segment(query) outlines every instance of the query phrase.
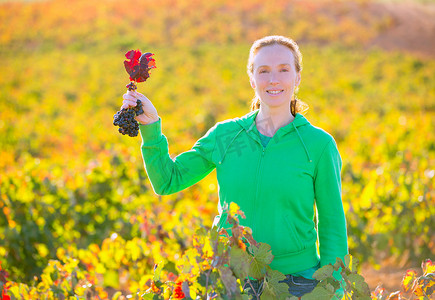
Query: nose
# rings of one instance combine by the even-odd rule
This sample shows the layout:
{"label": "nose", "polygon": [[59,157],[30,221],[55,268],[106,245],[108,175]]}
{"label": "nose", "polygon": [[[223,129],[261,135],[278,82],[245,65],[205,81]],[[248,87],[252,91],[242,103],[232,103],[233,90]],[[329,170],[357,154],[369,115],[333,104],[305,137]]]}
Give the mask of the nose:
{"label": "nose", "polygon": [[278,84],[279,83],[277,74],[275,72],[271,72],[270,75],[269,79],[269,83],[273,85],[276,84]]}

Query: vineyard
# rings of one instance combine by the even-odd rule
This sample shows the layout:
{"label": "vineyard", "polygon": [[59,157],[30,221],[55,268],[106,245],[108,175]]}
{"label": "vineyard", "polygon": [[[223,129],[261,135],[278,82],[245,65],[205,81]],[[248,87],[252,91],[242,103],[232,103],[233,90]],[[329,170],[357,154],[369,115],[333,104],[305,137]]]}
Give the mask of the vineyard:
{"label": "vineyard", "polygon": [[[141,139],[120,135],[113,124],[113,116],[119,109],[129,80],[123,64],[124,54],[133,48],[153,52],[157,67],[147,82],[138,84],[138,91],[150,98],[162,119],[163,132],[168,139],[171,156],[187,151],[214,123],[247,114],[253,94],[245,69],[251,42],[265,35],[278,34],[292,37],[299,43],[303,56],[302,82],[297,96],[310,106],[306,117],[311,123],[324,129],[334,136],[343,161],[343,202],[347,220],[350,256],[316,274],[321,282],[311,299],[330,299],[338,289],[344,288],[344,298],[395,299],[399,291],[409,299],[427,297],[435,288],[435,189],[435,56],[376,47],[376,42],[401,22],[376,2],[221,0],[211,1],[197,0],[127,1],[54,0],[0,3],[0,207],[0,299],[248,299],[242,288],[246,277],[264,280],[262,300],[288,297],[279,282],[283,276],[268,267],[274,255],[268,248],[252,239],[250,229],[239,226],[238,219],[244,215],[234,204],[228,208],[233,218],[232,235],[210,227],[217,212],[218,188],[215,170],[196,185],[170,196],[157,196],[153,191],[143,165],[140,149]],[[386,260],[404,268],[403,279],[390,291],[376,286],[391,280],[386,277],[372,287],[361,274],[363,264],[378,269]],[[337,282],[330,274],[341,270],[346,282]]]}

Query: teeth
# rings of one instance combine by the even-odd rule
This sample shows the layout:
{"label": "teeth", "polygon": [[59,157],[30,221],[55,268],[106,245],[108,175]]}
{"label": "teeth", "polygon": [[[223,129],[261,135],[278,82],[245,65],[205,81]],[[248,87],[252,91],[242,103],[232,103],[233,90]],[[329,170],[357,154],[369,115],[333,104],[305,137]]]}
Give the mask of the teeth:
{"label": "teeth", "polygon": [[282,92],[283,91],[268,91],[268,93],[273,94],[278,94]]}

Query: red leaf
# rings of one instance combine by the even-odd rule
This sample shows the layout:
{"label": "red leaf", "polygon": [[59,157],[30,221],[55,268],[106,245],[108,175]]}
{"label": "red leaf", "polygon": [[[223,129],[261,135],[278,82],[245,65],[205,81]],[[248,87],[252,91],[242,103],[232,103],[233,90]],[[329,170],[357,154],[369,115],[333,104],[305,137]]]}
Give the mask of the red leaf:
{"label": "red leaf", "polygon": [[134,56],[134,60],[138,60],[141,56],[141,54],[140,50],[136,50]]}
{"label": "red leaf", "polygon": [[138,60],[141,55],[141,54],[140,50],[131,50],[129,51],[125,54],[126,58],[130,59],[131,60]]}
{"label": "red leaf", "polygon": [[183,282],[181,280],[179,283],[178,281],[175,287],[173,297],[174,295],[174,299],[181,299],[185,298],[185,294],[183,293],[182,286]]}
{"label": "red leaf", "polygon": [[149,71],[155,67],[155,60],[151,57],[155,54],[150,53],[146,53],[142,54],[139,50],[131,50],[124,55],[130,60],[124,61],[124,65],[127,72],[130,76],[131,81],[141,82],[146,81],[149,77]]}
{"label": "red leaf", "polygon": [[2,294],[0,299],[3,300],[11,300],[10,296],[5,294],[5,290],[3,288]]}

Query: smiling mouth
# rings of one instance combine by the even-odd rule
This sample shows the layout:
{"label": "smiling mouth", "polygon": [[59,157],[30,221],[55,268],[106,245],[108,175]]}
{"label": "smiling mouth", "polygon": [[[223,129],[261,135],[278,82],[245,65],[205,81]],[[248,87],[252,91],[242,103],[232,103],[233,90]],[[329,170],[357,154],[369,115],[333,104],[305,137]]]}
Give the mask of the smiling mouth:
{"label": "smiling mouth", "polygon": [[269,90],[265,92],[269,93],[267,94],[273,95],[277,95],[283,92],[285,90]]}

